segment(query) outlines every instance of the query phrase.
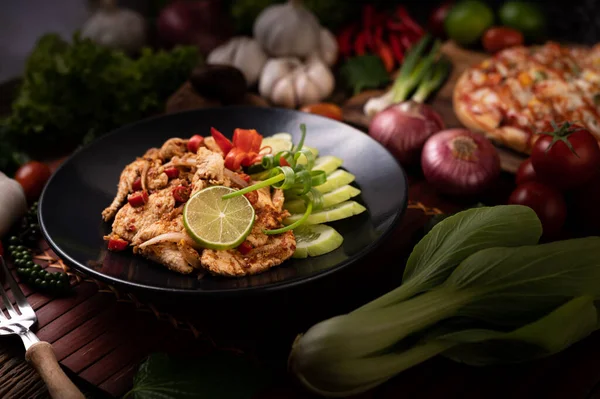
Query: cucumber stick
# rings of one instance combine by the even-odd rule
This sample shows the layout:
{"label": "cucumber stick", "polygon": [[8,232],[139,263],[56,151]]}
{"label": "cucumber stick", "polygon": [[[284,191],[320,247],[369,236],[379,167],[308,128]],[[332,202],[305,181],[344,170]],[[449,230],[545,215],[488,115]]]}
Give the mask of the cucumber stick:
{"label": "cucumber stick", "polygon": [[[348,218],[366,211],[366,208],[357,202],[350,200],[312,213],[305,222],[305,224],[312,225],[320,224]],[[291,224],[302,218],[303,214],[293,214],[282,222],[286,225]]]}
{"label": "cucumber stick", "polygon": [[339,168],[343,164],[343,160],[337,157],[331,155],[327,155],[322,157],[318,157],[315,161],[315,166],[314,164],[313,170],[319,170],[324,171],[328,175],[332,173]]}
{"label": "cucumber stick", "polygon": [[333,251],[342,245],[343,241],[343,236],[333,228],[325,225],[303,225],[293,230],[296,240],[296,250],[293,255],[294,258],[306,258],[310,256],[319,256]]}
{"label": "cucumber stick", "polygon": [[[349,185],[345,185],[329,192],[323,195],[323,208],[328,208],[350,199],[360,194],[361,190]],[[285,202],[284,207],[291,213],[304,213],[306,209],[305,202],[301,199],[294,199]]]}

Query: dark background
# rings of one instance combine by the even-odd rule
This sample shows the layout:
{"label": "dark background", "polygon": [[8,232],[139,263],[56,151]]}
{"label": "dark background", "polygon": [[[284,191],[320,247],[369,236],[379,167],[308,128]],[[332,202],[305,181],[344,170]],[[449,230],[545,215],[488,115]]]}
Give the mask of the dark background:
{"label": "dark background", "polygon": [[[82,25],[89,16],[90,8],[95,6],[98,0],[1,0],[0,5],[0,82],[18,76],[21,72],[23,62],[36,40],[41,34],[49,32],[58,32],[67,37]],[[600,32],[600,1],[595,0],[549,1],[532,1],[540,4],[547,14],[549,23],[549,37],[556,40],[589,44],[597,43]],[[372,0],[379,5],[405,4],[417,19],[424,21],[433,7],[441,2],[433,0]],[[151,18],[162,5],[168,3],[168,0],[119,0],[118,4],[138,10]],[[496,8],[502,4],[504,0],[486,0],[489,4]],[[359,4],[367,1],[336,0],[342,3],[350,2]],[[221,0],[225,3],[233,2],[237,0]]]}

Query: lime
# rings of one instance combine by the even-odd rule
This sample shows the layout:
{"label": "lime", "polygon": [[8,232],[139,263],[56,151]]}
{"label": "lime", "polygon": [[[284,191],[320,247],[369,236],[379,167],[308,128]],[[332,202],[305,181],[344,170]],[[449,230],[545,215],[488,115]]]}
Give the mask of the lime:
{"label": "lime", "polygon": [[287,140],[282,138],[272,137],[268,137],[263,139],[261,144],[261,148],[267,147],[271,147],[272,151],[271,152],[273,155],[281,151],[288,151],[292,149],[293,144],[291,140]]}
{"label": "lime", "polygon": [[184,225],[189,235],[203,247],[211,249],[222,250],[234,248],[240,245],[250,233],[255,220],[255,212],[251,204],[245,196],[240,196],[225,200],[221,197],[237,190],[222,186],[213,186],[201,190],[189,199],[184,208],[183,215]]}
{"label": "lime", "polygon": [[499,16],[502,24],[517,30],[521,32],[527,38],[531,40],[540,39],[544,35],[546,27],[546,18],[541,8],[535,4],[516,1],[509,1],[502,5],[499,11]]}
{"label": "lime", "polygon": [[468,46],[477,42],[483,34],[494,22],[494,14],[490,7],[481,1],[475,0],[465,0],[458,3],[450,9],[445,20],[445,29],[448,36],[457,43],[463,46]]}
{"label": "lime", "polygon": [[296,239],[296,249],[293,255],[294,258],[305,258],[309,256],[319,256],[335,250],[343,243],[343,236],[330,226],[322,225],[304,225],[294,229],[294,235]]}
{"label": "lime", "polygon": [[[362,205],[354,201],[346,201],[328,208],[325,208],[310,215],[304,224],[312,225],[325,223],[348,218],[366,211],[366,208]],[[303,214],[292,214],[282,222],[286,225],[291,224],[302,218]]]}

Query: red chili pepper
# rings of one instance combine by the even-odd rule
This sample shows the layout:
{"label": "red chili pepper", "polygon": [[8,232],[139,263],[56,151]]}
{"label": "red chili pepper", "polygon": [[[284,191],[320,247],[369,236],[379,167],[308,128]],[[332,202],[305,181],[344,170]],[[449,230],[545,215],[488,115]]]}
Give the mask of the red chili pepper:
{"label": "red chili pepper", "polygon": [[246,255],[247,254],[253,249],[253,247],[248,241],[244,241],[237,249],[242,255]]}
{"label": "red chili pepper", "polygon": [[224,154],[228,154],[229,152],[233,147],[233,145],[229,139],[228,139],[221,133],[217,130],[215,128],[211,127],[211,135],[215,140],[215,141],[220,148],[224,153]]}
{"label": "red chili pepper", "polygon": [[406,27],[412,31],[420,35],[424,35],[424,31],[422,27],[412,19],[407,11],[404,6],[398,6],[396,9],[396,13]]}
{"label": "red chili pepper", "polygon": [[126,249],[128,247],[129,243],[128,241],[118,238],[110,238],[108,242],[108,250],[113,251],[122,251]]}
{"label": "red chili pepper", "polygon": [[374,18],[376,13],[374,5],[368,4],[363,7],[363,14],[362,12],[363,22],[362,31],[365,35],[365,41],[366,45],[371,51],[375,50],[375,42],[372,29],[374,25]]}
{"label": "red chili pepper", "polygon": [[378,48],[383,42],[383,26],[380,25],[375,28],[375,35],[374,39],[375,43],[375,48]]}
{"label": "red chili pepper", "polygon": [[225,166],[228,170],[236,171],[241,168],[242,163],[246,158],[248,154],[240,149],[235,147],[230,151],[229,151],[225,158]]}
{"label": "red chili pepper", "polygon": [[145,191],[135,193],[128,196],[128,203],[133,207],[140,207],[144,205],[148,202],[148,194],[146,190],[143,190]]}
{"label": "red chili pepper", "polygon": [[198,135],[194,135],[188,140],[187,147],[188,151],[193,153],[197,153],[198,150],[202,144],[204,140],[203,136]]}
{"label": "red chili pepper", "polygon": [[179,203],[184,203],[188,201],[190,196],[190,188],[186,186],[181,185],[174,188],[172,193],[175,200]]}
{"label": "red chili pepper", "polygon": [[279,165],[282,166],[290,166],[290,165],[286,159],[282,156],[283,157],[280,157],[279,161]]}
{"label": "red chili pepper", "polygon": [[396,21],[391,19],[386,22],[387,29],[390,31],[402,33],[406,33],[407,32],[411,30],[405,25],[401,22]]}
{"label": "red chili pepper", "polygon": [[378,51],[378,55],[381,59],[382,60],[387,72],[389,73],[393,71],[395,63],[394,58],[392,51],[388,45],[384,43],[382,43],[379,48]]}
{"label": "red chili pepper", "polygon": [[165,174],[167,175],[169,179],[177,178],[178,177],[180,172],[179,171],[177,168],[173,167],[172,168],[168,168],[164,170]]}
{"label": "red chili pepper", "polygon": [[141,178],[142,177],[138,177],[132,184],[132,190],[134,191],[138,191],[142,189]]}
{"label": "red chili pepper", "polygon": [[350,57],[352,54],[352,49],[351,40],[357,28],[356,24],[352,24],[343,29],[337,36],[337,40],[340,54],[344,57]]}
{"label": "red chili pepper", "polygon": [[409,38],[407,36],[403,35],[404,36],[400,36],[400,41],[405,50],[409,50],[412,46],[413,44]]}
{"label": "red chili pepper", "polygon": [[247,198],[251,205],[255,205],[258,201],[258,192],[256,191],[252,191],[245,194],[243,195]]}
{"label": "red chili pepper", "polygon": [[404,60],[404,52],[402,48],[402,43],[401,45],[400,41],[396,35],[390,34],[389,37],[390,46],[395,58],[398,63],[398,64],[402,64]]}
{"label": "red chili pepper", "polygon": [[356,39],[355,44],[355,52],[357,56],[361,56],[365,54],[366,52],[366,33],[367,32],[364,31],[360,32]]}

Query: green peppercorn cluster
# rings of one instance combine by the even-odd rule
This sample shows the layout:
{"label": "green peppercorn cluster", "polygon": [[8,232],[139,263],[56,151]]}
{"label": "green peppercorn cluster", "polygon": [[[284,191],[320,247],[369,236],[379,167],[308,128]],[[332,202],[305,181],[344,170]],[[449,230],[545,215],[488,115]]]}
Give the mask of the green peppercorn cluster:
{"label": "green peppercorn cluster", "polygon": [[8,252],[17,268],[17,273],[22,281],[35,288],[48,292],[58,294],[64,294],[70,290],[69,276],[64,272],[60,272],[52,273],[45,270],[38,264],[33,261],[32,251],[28,246],[34,245],[37,241],[39,237],[39,227],[37,215],[37,203],[34,203],[28,211],[21,224],[20,233],[9,238]]}

